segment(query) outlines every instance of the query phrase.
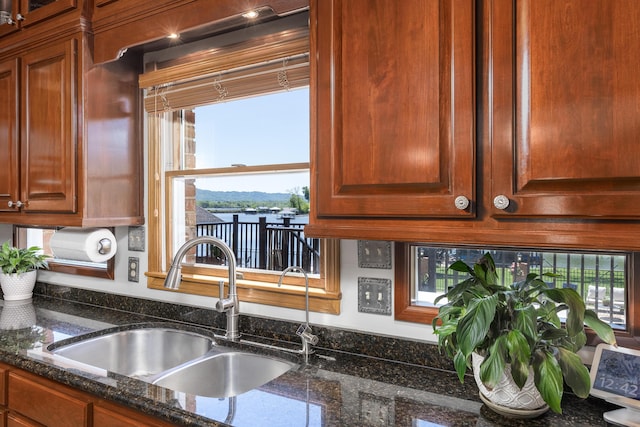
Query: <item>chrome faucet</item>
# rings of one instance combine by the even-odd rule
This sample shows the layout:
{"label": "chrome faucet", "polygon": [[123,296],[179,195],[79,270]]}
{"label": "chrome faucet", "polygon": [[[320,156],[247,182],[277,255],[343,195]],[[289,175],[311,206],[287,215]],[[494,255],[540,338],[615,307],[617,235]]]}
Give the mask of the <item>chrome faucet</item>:
{"label": "chrome faucet", "polygon": [[283,279],[288,272],[293,271],[301,272],[304,276],[305,280],[305,293],[306,309],[305,307],[306,319],[305,324],[300,325],[295,333],[302,339],[302,348],[299,352],[307,356],[314,352],[310,345],[316,345],[318,341],[318,337],[312,333],[312,330],[309,324],[309,281],[307,272],[302,268],[295,266],[289,266],[281,274],[278,283],[279,288],[282,284]]}
{"label": "chrome faucet", "polygon": [[241,338],[238,328],[239,308],[239,304],[236,285],[236,260],[233,252],[226,243],[221,240],[211,236],[202,236],[186,241],[178,250],[173,260],[170,268],[165,279],[164,286],[170,289],[178,289],[181,278],[181,266],[182,260],[188,251],[192,248],[200,244],[210,244],[220,249],[224,254],[227,260],[229,273],[229,288],[228,297],[224,299],[224,281],[220,280],[220,297],[215,307],[218,312],[226,312],[227,320],[227,328],[225,336],[228,340],[237,341]]}

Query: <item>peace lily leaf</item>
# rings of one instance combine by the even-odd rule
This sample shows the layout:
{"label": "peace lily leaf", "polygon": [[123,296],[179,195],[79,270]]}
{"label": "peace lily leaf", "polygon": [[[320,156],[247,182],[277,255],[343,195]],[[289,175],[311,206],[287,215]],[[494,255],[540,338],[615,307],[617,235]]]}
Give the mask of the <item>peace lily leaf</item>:
{"label": "peace lily leaf", "polygon": [[516,384],[521,388],[524,386],[529,374],[529,363],[531,355],[531,351],[526,337],[518,330],[511,330],[506,336],[506,343],[509,356],[509,360],[511,364],[511,374]]}
{"label": "peace lily leaf", "polygon": [[563,392],[563,377],[561,368],[556,359],[550,353],[542,351],[537,351],[535,356],[533,365],[535,385],[544,400],[555,413],[562,413],[561,406],[561,400]]}
{"label": "peace lily leaf", "polygon": [[483,282],[486,282],[486,272],[482,265],[478,264],[477,263],[474,267],[474,273],[477,278]]}
{"label": "peace lily leaf", "polygon": [[485,338],[495,314],[497,301],[497,294],[491,296],[472,300],[464,317],[459,320],[457,331],[457,338],[459,347],[464,356],[468,357]]}
{"label": "peace lily leaf", "polygon": [[557,303],[563,303],[567,305],[569,309],[566,321],[566,326],[568,333],[572,336],[577,334],[584,329],[584,316],[585,306],[582,298],[574,289],[566,288],[558,289],[557,288],[544,290],[544,294]]}
{"label": "peace lily leaf", "polygon": [[536,340],[537,331],[536,324],[537,320],[536,311],[532,304],[522,309],[515,310],[516,321],[515,326],[516,330],[520,331],[527,339],[530,343],[534,343]]}
{"label": "peace lily leaf", "polygon": [[601,340],[602,339],[605,343],[612,345],[616,345],[616,339],[613,331],[611,327],[607,324],[598,318],[596,313],[592,310],[586,310],[585,313],[584,320],[585,324],[595,332]]}
{"label": "peace lily leaf", "polygon": [[581,398],[586,398],[589,394],[591,385],[589,372],[578,355],[570,351],[560,347],[558,354],[558,360],[562,370],[565,382],[569,385],[576,395]]}
{"label": "peace lily leaf", "polygon": [[466,372],[467,368],[467,358],[463,355],[461,351],[458,351],[455,355],[453,361],[454,359],[454,365],[460,381],[462,383],[464,383],[464,376]]}
{"label": "peace lily leaf", "polygon": [[491,390],[496,386],[504,374],[506,361],[504,357],[505,337],[501,336],[496,341],[489,351],[488,355],[484,359],[480,367],[480,379],[487,389]]}
{"label": "peace lily leaf", "polygon": [[471,274],[473,271],[466,263],[460,260],[458,260],[449,266],[448,268],[455,271]]}
{"label": "peace lily leaf", "polygon": [[[574,337],[573,338],[573,348],[569,349],[575,352],[576,352],[585,346],[587,342],[587,336],[586,334],[583,330],[581,333]],[[609,330],[611,330],[613,336],[613,331],[609,328]],[[615,335],[614,337],[614,342],[615,340]]]}
{"label": "peace lily leaf", "polygon": [[541,336],[542,339],[546,341],[551,341],[567,337],[567,333],[564,329],[552,327],[554,328],[545,329]]}

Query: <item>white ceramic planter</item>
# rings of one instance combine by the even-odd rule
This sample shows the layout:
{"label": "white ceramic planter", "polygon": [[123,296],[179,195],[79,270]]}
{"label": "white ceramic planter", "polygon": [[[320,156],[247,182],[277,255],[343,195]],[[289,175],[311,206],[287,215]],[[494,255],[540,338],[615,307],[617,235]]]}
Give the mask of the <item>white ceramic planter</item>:
{"label": "white ceramic planter", "polygon": [[[488,390],[480,380],[480,365],[484,358],[475,352],[472,355],[472,360],[474,377],[483,397],[498,407],[510,408],[515,411],[502,411],[505,412],[513,412],[512,416],[522,415],[529,413],[543,413],[548,410],[548,406],[535,386],[533,371],[531,370],[528,378],[522,390],[517,386],[512,377],[508,365],[498,384],[492,390]],[[494,411],[501,412],[495,408],[490,406]]]}
{"label": "white ceramic planter", "polygon": [[20,300],[32,298],[32,294],[35,284],[37,276],[37,270],[33,270],[28,272],[19,274],[10,274],[0,273],[0,283],[3,293],[3,298],[8,301],[13,300]]}

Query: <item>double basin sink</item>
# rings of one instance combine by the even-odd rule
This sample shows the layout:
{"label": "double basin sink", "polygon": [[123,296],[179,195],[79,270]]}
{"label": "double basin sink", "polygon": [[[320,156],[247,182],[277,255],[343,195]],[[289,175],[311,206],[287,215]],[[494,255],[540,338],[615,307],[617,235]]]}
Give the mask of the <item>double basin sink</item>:
{"label": "double basin sink", "polygon": [[110,332],[67,343],[53,343],[48,350],[56,357],[62,358],[137,379],[176,391],[202,396],[222,398],[236,396],[261,386],[296,367],[295,363],[275,357],[250,352],[219,344],[218,341],[202,334],[166,327],[147,327]]}

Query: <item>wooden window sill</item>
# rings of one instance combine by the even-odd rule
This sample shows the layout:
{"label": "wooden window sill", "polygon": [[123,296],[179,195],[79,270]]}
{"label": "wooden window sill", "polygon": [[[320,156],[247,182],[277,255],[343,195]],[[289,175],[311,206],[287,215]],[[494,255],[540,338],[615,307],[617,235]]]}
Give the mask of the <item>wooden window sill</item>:
{"label": "wooden window sill", "polygon": [[[304,310],[306,303],[305,291],[304,286],[285,284],[278,288],[277,284],[243,279],[238,279],[236,283],[240,301]],[[144,274],[148,277],[147,287],[153,289],[214,297],[219,297],[219,289],[218,284],[222,277],[183,273],[179,290],[170,290],[164,287],[164,280],[167,273],[155,272],[148,272]],[[331,314],[340,314],[341,292],[334,292],[310,286],[309,291],[309,301],[310,311]]]}

